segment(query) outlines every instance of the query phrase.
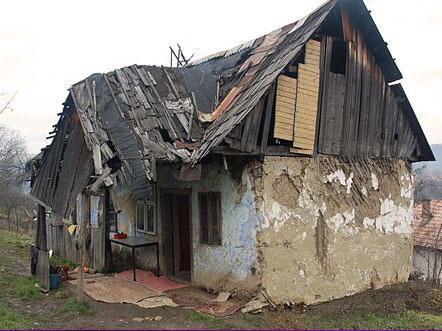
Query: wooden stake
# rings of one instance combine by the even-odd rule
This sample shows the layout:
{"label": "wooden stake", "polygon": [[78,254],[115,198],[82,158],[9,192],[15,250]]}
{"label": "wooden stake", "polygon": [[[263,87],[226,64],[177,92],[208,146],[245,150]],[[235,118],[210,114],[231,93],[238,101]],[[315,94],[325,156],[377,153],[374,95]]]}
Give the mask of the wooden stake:
{"label": "wooden stake", "polygon": [[86,247],[87,219],[85,216],[88,210],[85,203],[88,201],[82,194],[77,201],[77,216],[78,218],[76,223],[80,225],[79,246],[79,271],[77,281],[76,303],[80,304],[84,304],[84,260]]}

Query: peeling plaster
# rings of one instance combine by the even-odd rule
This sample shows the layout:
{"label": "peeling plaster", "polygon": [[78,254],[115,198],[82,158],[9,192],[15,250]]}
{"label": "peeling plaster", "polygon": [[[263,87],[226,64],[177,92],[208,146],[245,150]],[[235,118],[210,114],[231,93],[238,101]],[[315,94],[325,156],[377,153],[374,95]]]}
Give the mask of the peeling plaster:
{"label": "peeling plaster", "polygon": [[[353,294],[373,287],[377,288],[385,285],[407,280],[411,267],[411,248],[410,227],[412,216],[412,185],[408,167],[404,161],[386,160],[355,159],[350,163],[330,157],[297,158],[265,157],[262,185],[256,193],[263,198],[257,208],[262,210],[264,226],[257,231],[257,241],[261,263],[262,287],[266,288],[271,298],[276,302],[303,302],[308,304],[320,302]],[[297,202],[284,206],[278,201],[279,197],[271,193],[275,182],[282,174],[287,174],[299,193]],[[336,183],[346,188],[340,192],[336,186],[327,183]],[[367,177],[371,183],[367,186]],[[322,216],[321,225],[317,227]],[[367,197],[361,201],[361,196]]]}
{"label": "peeling plaster", "polygon": [[364,185],[361,190],[361,193],[365,196],[367,197],[368,196],[368,192],[366,187]]}
{"label": "peeling plaster", "polygon": [[371,173],[372,187],[375,191],[377,191],[379,187],[379,182],[377,177],[375,173]]}
{"label": "peeling plaster", "polygon": [[413,218],[413,212],[412,203],[410,203],[410,207],[406,208],[399,205],[396,205],[394,201],[390,199],[391,197],[386,199],[381,202],[381,211],[379,217],[373,219],[366,217],[363,221],[364,228],[371,230],[375,230],[381,233],[388,234],[398,234],[411,235],[412,230],[411,226]]}
{"label": "peeling plaster", "polygon": [[341,183],[340,184],[346,187],[346,191],[348,195],[350,192],[354,176],[354,174],[352,171],[347,179],[346,176],[343,170],[342,169],[338,169],[337,171],[327,176],[327,182],[331,183],[332,182],[337,180]]}
{"label": "peeling plaster", "polygon": [[328,219],[327,221],[331,226],[332,224],[332,229],[336,232],[340,231],[341,232],[347,234],[345,235],[353,236],[358,233],[358,230],[355,225],[355,211],[353,208],[351,211],[347,211],[343,213],[339,213]]}

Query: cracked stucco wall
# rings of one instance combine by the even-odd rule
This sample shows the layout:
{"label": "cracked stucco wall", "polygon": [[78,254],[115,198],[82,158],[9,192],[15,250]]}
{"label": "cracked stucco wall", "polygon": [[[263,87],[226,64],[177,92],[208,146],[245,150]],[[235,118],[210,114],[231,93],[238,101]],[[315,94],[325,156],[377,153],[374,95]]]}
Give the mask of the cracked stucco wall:
{"label": "cracked stucco wall", "polygon": [[[192,277],[192,285],[210,290],[235,290],[245,295],[255,291],[258,286],[259,278],[255,272],[257,268],[256,231],[258,215],[252,182],[252,168],[250,164],[236,164],[235,160],[228,160],[229,169],[225,170],[221,160],[213,160],[203,164],[201,179],[197,181],[179,181],[179,167],[167,166],[158,167],[158,189],[174,188],[179,189],[191,189],[192,227],[192,248],[193,252]],[[198,192],[217,191],[221,193],[222,229],[222,245],[211,245],[201,244],[199,240],[200,227],[199,218]],[[159,212],[157,221],[161,223],[161,216]]]}
{"label": "cracked stucco wall", "polygon": [[346,296],[371,288],[378,288],[391,283],[406,281],[411,270],[412,243],[411,238],[411,223],[413,215],[413,179],[407,162],[395,160],[352,159],[348,161],[332,157],[318,157],[311,158],[266,157],[263,166],[263,175],[255,185],[257,205],[263,216],[258,226],[257,240],[262,286],[276,303],[301,302],[312,304]]}

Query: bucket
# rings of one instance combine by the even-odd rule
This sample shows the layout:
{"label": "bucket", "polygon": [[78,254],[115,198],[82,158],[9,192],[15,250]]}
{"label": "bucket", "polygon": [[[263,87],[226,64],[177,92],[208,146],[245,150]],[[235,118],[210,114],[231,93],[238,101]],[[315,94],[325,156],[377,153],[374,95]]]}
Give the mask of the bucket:
{"label": "bucket", "polygon": [[57,289],[59,285],[59,278],[57,273],[51,273],[50,276],[50,287],[51,291],[53,289]]}

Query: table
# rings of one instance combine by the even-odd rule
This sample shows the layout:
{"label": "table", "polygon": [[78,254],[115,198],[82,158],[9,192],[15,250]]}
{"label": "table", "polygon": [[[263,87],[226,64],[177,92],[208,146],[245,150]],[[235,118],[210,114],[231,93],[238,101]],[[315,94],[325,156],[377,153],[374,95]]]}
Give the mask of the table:
{"label": "table", "polygon": [[156,247],[157,269],[157,278],[160,274],[159,257],[159,246],[157,241],[153,241],[143,237],[137,236],[128,236],[127,238],[123,239],[110,238],[111,242],[124,246],[132,248],[132,253],[133,275],[133,280],[136,281],[136,275],[135,254],[135,248],[154,246]]}

